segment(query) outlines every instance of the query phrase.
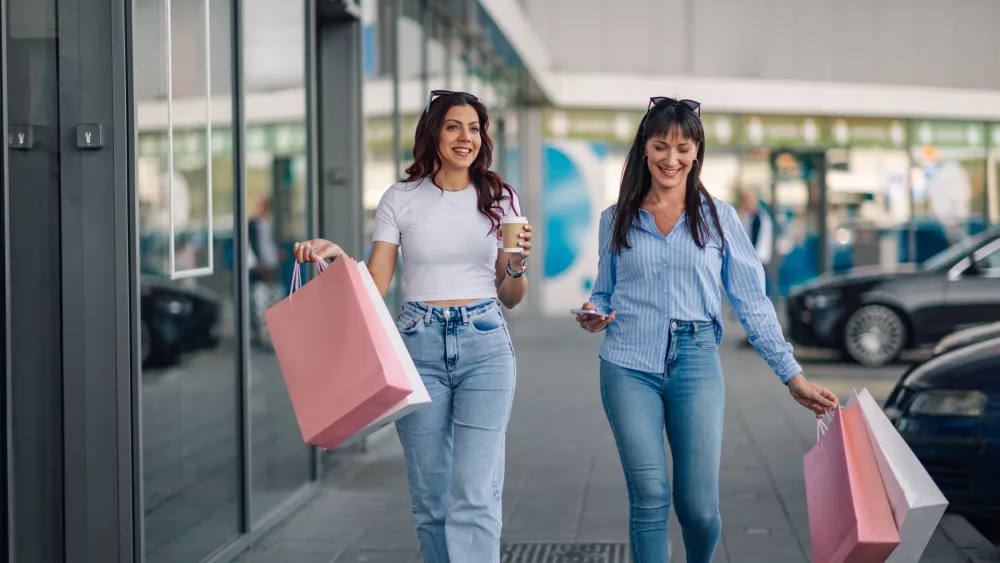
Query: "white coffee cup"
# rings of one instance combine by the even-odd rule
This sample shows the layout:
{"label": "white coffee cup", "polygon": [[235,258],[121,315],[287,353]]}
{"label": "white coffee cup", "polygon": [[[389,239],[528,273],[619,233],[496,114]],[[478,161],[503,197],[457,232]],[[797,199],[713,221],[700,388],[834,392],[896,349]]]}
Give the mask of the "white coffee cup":
{"label": "white coffee cup", "polygon": [[503,243],[503,251],[507,253],[518,254],[523,253],[524,249],[517,244],[521,241],[518,235],[523,232],[525,227],[529,222],[525,217],[517,216],[508,216],[501,219],[501,227]]}

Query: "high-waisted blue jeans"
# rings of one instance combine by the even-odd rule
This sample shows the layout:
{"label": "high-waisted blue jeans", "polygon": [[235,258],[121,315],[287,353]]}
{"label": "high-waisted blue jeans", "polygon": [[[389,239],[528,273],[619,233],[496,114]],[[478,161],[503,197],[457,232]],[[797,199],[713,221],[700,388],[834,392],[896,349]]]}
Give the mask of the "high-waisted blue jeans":
{"label": "high-waisted blue jeans", "polygon": [[404,303],[397,327],[433,402],[397,421],[396,426],[403,447],[411,502],[423,563],[498,563],[501,531],[501,498],[504,474],[505,437],[515,388],[515,359],[505,320],[496,300],[488,299],[457,307],[441,307],[415,302]]}
{"label": "high-waisted blue jeans", "polygon": [[[666,525],[672,500],[680,522],[688,563],[708,563],[712,560],[721,532],[719,505],[719,479],[724,411],[724,381],[717,349],[716,326],[711,322],[672,321],[664,372],[658,374],[636,371],[601,360],[600,382],[603,405],[616,441],[625,475],[630,503],[630,539],[633,563],[659,563],[668,561]],[[671,492],[663,441],[664,427],[673,459],[673,497]]]}

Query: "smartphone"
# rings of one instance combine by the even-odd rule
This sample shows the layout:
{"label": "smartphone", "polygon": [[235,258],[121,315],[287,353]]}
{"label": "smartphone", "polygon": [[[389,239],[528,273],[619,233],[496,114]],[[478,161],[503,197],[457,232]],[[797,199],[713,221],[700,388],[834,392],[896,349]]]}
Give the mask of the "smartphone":
{"label": "smartphone", "polygon": [[608,316],[596,310],[574,309],[569,312],[574,315],[585,315],[605,317]]}

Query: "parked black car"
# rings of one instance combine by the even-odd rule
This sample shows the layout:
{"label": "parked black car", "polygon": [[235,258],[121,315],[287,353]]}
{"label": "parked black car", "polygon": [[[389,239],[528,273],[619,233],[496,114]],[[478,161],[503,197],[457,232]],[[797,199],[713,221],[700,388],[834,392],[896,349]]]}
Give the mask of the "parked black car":
{"label": "parked black car", "polygon": [[903,376],[884,404],[884,411],[948,500],[951,509],[971,517],[992,521],[1000,517],[1000,481],[995,477],[1000,469],[1000,338],[993,338],[943,352],[918,364]]}
{"label": "parked black car", "polygon": [[141,349],[143,366],[159,366],[174,364],[183,353],[216,346],[219,342],[220,314],[219,297],[211,290],[201,287],[178,287],[151,276],[141,276]]}
{"label": "parked black car", "polygon": [[892,268],[863,268],[851,270],[842,275],[824,276],[798,287],[790,293],[787,306],[791,340],[805,346],[842,349],[853,360],[866,366],[879,366],[893,361],[906,349],[932,345],[954,331],[1000,320],[1000,228],[993,228],[947,249],[920,265],[902,264]]}

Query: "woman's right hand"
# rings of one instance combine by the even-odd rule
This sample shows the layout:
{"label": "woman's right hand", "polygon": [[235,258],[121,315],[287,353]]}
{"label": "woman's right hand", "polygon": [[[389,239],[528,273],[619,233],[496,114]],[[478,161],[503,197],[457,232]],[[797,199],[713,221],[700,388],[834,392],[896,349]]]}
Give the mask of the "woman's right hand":
{"label": "woman's right hand", "polygon": [[327,260],[332,261],[344,254],[343,250],[335,243],[322,239],[314,239],[302,242],[296,242],[293,250],[297,263],[315,262],[317,256]]}
{"label": "woman's right hand", "polygon": [[[615,319],[615,311],[608,316],[582,315],[576,315],[576,319],[579,323],[581,328],[590,332],[594,333],[602,331],[609,324]],[[596,308],[591,302],[585,302],[581,308],[585,310],[596,310]]]}

